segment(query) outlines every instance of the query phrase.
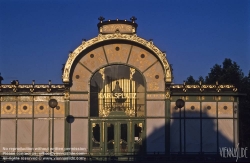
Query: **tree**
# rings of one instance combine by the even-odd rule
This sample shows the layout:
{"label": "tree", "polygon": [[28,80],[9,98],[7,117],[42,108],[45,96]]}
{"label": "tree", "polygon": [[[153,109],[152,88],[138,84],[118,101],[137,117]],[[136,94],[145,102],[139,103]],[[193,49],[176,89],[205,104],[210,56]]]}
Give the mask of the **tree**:
{"label": "tree", "polygon": [[186,84],[198,84],[201,83],[199,82],[204,83],[204,78],[201,76],[199,76],[198,80],[195,80],[191,74],[186,80],[186,82],[185,80]]}
{"label": "tree", "polygon": [[[248,76],[245,76],[242,80],[239,87],[239,92],[244,93],[247,95],[245,96],[240,97],[239,102],[239,109],[240,107],[239,114],[240,122],[239,126],[240,132],[240,143],[245,147],[250,147],[250,117],[250,96],[250,70]],[[249,150],[248,152],[250,153]]]}
{"label": "tree", "polygon": [[196,80],[193,78],[194,77],[190,75],[185,82],[187,83],[185,84],[196,84]]}
{"label": "tree", "polygon": [[235,85],[238,89],[241,89],[241,81],[243,80],[244,76],[244,75],[241,69],[240,70],[240,66],[238,66],[236,62],[232,62],[232,61],[233,60],[226,58],[223,63],[223,68],[221,65],[215,64],[212,69],[211,67],[211,72],[205,78],[205,83],[210,84],[214,84],[217,80],[219,84],[231,84]]}

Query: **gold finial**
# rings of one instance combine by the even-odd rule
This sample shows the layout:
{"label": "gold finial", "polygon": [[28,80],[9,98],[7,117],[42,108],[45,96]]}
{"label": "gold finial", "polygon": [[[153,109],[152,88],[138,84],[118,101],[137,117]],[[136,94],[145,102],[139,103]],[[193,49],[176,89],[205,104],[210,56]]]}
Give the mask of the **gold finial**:
{"label": "gold finial", "polygon": [[134,22],[138,19],[134,16],[133,16],[129,19],[133,22],[131,23],[136,23]]}
{"label": "gold finial", "polygon": [[104,22],[102,21],[105,20],[105,18],[101,16],[97,19],[101,22],[100,23]]}
{"label": "gold finial", "polygon": [[33,94],[34,90],[35,80],[32,80],[32,89],[31,87],[30,92],[32,92]]}
{"label": "gold finial", "polygon": [[49,80],[49,88],[47,88],[47,92],[51,92],[51,80]]}

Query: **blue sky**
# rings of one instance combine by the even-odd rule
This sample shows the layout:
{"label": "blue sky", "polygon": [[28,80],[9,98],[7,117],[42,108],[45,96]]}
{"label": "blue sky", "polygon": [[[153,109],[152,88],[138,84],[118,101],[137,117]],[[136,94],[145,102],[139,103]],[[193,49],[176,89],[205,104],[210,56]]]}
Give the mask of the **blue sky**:
{"label": "blue sky", "polygon": [[18,79],[21,84],[27,84],[31,83],[33,79],[38,83],[48,83],[48,80],[52,80],[52,83],[62,83],[61,76],[61,71],[62,65],[66,62],[69,52],[72,51],[81,44],[81,39],[90,39],[97,36],[98,32],[97,28],[98,18],[100,15],[108,19],[128,19],[132,16],[136,16],[138,25],[137,35],[148,40],[153,39],[154,44],[167,53],[167,59],[173,66],[174,72],[174,83],[182,83],[190,74],[196,78],[207,75],[215,63],[221,64],[225,58],[229,58],[238,63],[246,76],[250,69],[250,0],[136,0],[122,0],[118,1],[112,0],[93,0],[89,1],[77,0],[0,0],[0,72],[4,79],[3,83],[8,84],[11,80]]}

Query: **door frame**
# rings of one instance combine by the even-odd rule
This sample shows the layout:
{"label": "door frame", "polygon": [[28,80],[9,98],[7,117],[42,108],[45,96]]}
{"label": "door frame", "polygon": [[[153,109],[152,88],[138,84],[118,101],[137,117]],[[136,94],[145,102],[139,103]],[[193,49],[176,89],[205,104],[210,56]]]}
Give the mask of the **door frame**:
{"label": "door frame", "polygon": [[[146,123],[145,119],[89,119],[89,153],[92,155],[115,155],[134,154],[140,152],[145,152],[146,150]],[[120,124],[127,124],[127,139],[128,145],[127,152],[120,152],[120,141],[121,131]],[[107,124],[109,123],[114,124],[114,152],[108,152],[107,149],[107,139],[108,133]],[[99,124],[100,132],[100,134],[99,139],[100,137],[99,147],[98,147],[94,149],[93,146],[93,126],[95,126],[91,124]],[[141,127],[141,131],[140,138],[136,138],[135,137],[135,126],[139,127],[139,124]],[[140,149],[135,149],[135,144],[139,144]],[[135,140],[136,139],[136,143]]]}

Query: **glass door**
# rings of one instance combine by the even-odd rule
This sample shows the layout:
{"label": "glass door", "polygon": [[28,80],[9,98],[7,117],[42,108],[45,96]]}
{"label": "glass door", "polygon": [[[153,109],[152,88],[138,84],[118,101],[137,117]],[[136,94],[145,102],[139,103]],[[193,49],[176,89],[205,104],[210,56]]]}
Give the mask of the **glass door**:
{"label": "glass door", "polygon": [[128,127],[128,123],[119,123],[119,127],[118,125],[119,128],[118,128],[120,136],[119,134],[119,152],[122,153],[126,153],[130,151],[128,149],[129,145],[129,138]]}
{"label": "glass door", "polygon": [[89,146],[90,144],[91,153],[93,153],[97,155],[99,154],[100,156],[103,152],[104,140],[104,135],[103,122],[99,121],[93,121],[89,124],[91,124],[90,135],[90,141]]}
{"label": "glass door", "polygon": [[90,148],[91,153],[94,154],[101,154],[116,155],[130,153],[136,153],[141,152],[145,149],[143,149],[145,137],[144,138],[145,133],[144,128],[144,121],[140,120],[102,120],[98,121],[91,121]]}
{"label": "glass door", "polygon": [[133,136],[132,151],[138,153],[138,152],[142,152],[144,151],[143,147],[143,143],[145,143],[145,138],[143,132],[144,134],[144,125],[143,121],[136,121],[134,122],[133,123],[133,127],[132,125],[133,129]]}
{"label": "glass door", "polygon": [[129,122],[106,122],[106,137],[105,141],[106,147],[105,153],[112,154],[124,153],[128,153],[129,151],[129,141],[130,143],[129,134]]}
{"label": "glass door", "polygon": [[105,152],[106,154],[106,152],[112,154],[116,152],[116,148],[115,145],[116,147],[115,143],[117,142],[115,136],[115,129],[116,123],[106,123],[106,135],[105,133],[106,137],[105,142],[106,147]]}

